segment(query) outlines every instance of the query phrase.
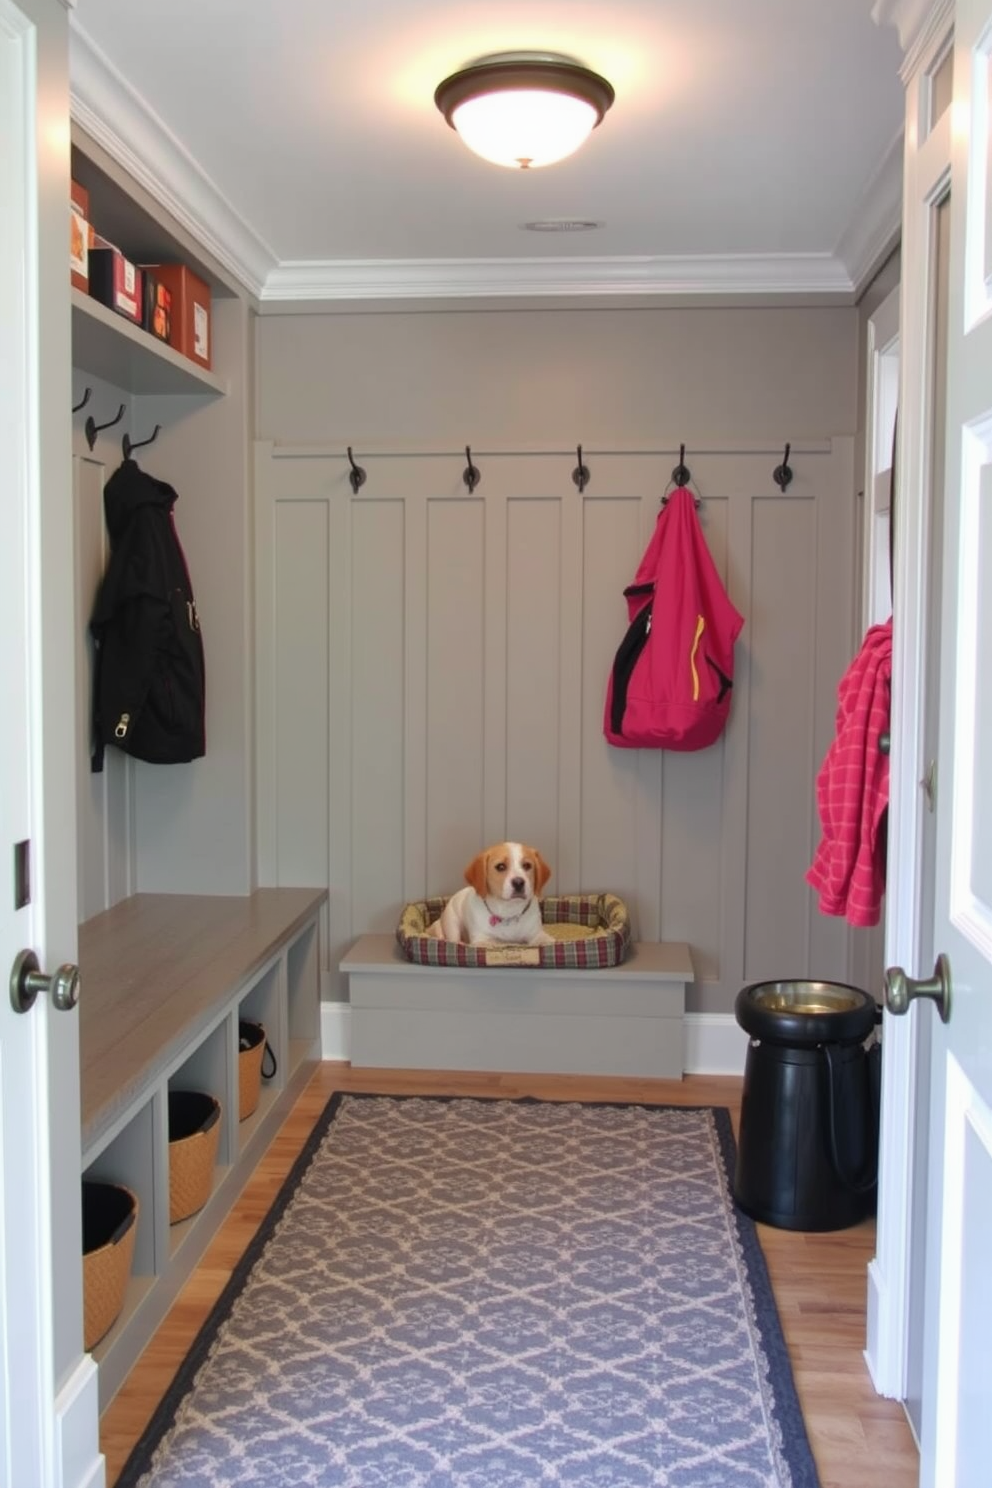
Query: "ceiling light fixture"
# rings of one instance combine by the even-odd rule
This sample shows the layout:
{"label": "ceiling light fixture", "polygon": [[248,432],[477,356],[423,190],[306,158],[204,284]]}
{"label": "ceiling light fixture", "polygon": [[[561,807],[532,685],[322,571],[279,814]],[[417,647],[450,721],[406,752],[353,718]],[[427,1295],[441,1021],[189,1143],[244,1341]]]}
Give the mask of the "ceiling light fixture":
{"label": "ceiling light fixture", "polygon": [[489,56],[449,76],[435,89],[436,106],[472,151],[491,162],[520,170],[552,164],[574,153],[600,122],[614,101],[615,91],[606,79],[568,58],[554,54],[521,52]]}

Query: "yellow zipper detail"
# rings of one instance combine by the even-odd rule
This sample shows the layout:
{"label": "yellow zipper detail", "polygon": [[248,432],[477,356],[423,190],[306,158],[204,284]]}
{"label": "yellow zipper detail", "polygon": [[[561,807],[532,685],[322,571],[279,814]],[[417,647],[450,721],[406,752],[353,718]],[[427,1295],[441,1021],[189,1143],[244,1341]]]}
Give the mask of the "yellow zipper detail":
{"label": "yellow zipper detail", "polygon": [[693,701],[698,701],[700,688],[699,677],[696,665],[696,655],[705,627],[705,621],[703,615],[698,615],[697,620],[695,634],[690,657],[690,664],[693,680]]}

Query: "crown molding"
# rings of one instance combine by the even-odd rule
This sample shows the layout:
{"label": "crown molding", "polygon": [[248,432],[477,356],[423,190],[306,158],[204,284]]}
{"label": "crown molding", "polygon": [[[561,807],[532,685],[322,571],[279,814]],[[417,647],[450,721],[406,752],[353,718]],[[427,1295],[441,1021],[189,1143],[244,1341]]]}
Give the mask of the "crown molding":
{"label": "crown molding", "polygon": [[[70,99],[71,117],[263,305],[377,302],[418,302],[595,299],[606,303],[633,299],[801,296],[853,304],[860,282],[898,229],[898,213],[891,210],[891,192],[866,197],[862,218],[837,254],[801,254],[473,259],[280,261],[236,211],[186,149],[107,58],[73,17],[70,21]],[[877,0],[880,7],[895,0]]]}
{"label": "crown molding", "polygon": [[845,266],[857,297],[861,294],[901,238],[903,183],[903,153],[904,135],[901,129],[881,163],[862,193],[849,225],[837,249],[837,256]]}
{"label": "crown molding", "polygon": [[74,19],[70,17],[70,116],[253,295],[258,296],[277,258],[248,226],[180,142],[132,88]]}
{"label": "crown molding", "polygon": [[875,0],[871,12],[873,21],[879,26],[890,25],[896,29],[904,59],[900,74],[904,82],[913,74],[924,51],[932,45],[935,39],[942,39],[953,23],[954,0]]}
{"label": "crown molding", "polygon": [[904,53],[909,51],[914,44],[926,18],[927,13],[933,4],[933,0],[875,0],[871,10],[872,20],[879,26],[891,25],[896,29],[901,47]]}
{"label": "crown molding", "polygon": [[260,297],[262,303],[306,301],[491,299],[541,297],[595,296],[606,300],[632,296],[821,295],[853,301],[854,285],[845,265],[831,254],[669,257],[611,257],[330,261],[282,263],[270,271]]}

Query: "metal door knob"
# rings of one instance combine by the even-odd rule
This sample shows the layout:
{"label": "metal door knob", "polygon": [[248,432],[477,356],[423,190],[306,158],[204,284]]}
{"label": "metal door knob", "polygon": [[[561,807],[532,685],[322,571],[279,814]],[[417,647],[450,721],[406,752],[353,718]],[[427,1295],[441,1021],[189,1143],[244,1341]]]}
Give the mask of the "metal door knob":
{"label": "metal door knob", "polygon": [[78,967],[68,963],[61,965],[51,976],[40,971],[37,957],[32,950],[23,950],[15,959],[10,978],[10,999],[15,1012],[27,1012],[33,1005],[39,992],[49,992],[54,1006],[60,1010],[70,1010],[79,1002],[80,978]]}
{"label": "metal door knob", "polygon": [[918,980],[908,977],[901,967],[889,967],[884,974],[884,994],[886,1006],[892,1014],[903,1015],[907,1012],[911,1001],[918,997],[931,998],[935,1003],[943,1022],[948,1023],[951,1010],[952,990],[950,966],[947,956],[941,953],[936,959],[933,978]]}

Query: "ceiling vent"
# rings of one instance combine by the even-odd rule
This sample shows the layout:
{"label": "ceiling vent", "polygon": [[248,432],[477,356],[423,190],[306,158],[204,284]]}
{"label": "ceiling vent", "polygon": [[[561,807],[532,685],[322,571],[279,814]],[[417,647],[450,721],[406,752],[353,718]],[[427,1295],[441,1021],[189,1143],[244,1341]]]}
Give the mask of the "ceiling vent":
{"label": "ceiling vent", "polygon": [[532,221],[521,224],[524,230],[535,232],[560,233],[574,233],[595,230],[604,227],[604,222],[586,219],[563,218],[559,219],[545,219]]}

